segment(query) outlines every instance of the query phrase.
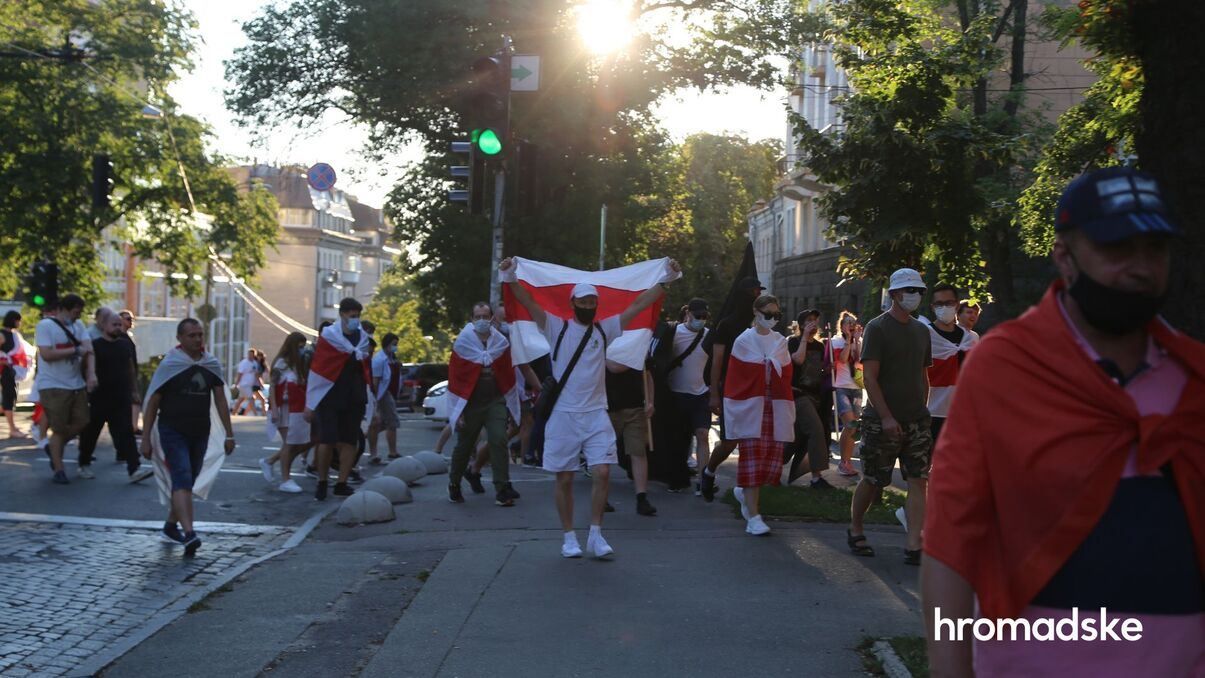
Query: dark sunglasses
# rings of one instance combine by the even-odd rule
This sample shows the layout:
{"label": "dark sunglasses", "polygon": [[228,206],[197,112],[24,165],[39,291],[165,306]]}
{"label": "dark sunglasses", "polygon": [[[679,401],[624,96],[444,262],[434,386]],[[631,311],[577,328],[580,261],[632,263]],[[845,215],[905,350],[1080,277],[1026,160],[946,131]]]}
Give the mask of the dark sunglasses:
{"label": "dark sunglasses", "polygon": [[769,320],[777,321],[781,320],[783,316],[781,312],[777,313],[772,313],[768,314],[766,313],[762,313],[763,317]]}

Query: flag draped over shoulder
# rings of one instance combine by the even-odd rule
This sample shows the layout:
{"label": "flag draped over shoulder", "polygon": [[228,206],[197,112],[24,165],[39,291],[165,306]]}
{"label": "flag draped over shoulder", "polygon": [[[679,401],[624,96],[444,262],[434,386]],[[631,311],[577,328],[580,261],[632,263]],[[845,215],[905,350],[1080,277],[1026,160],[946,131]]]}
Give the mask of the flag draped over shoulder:
{"label": "flag draped over shoulder", "polygon": [[448,392],[449,421],[455,424],[471,397],[483,368],[490,366],[498,389],[505,399],[507,408],[514,422],[521,422],[520,397],[520,386],[515,374],[510,355],[510,344],[504,335],[492,326],[487,343],[483,344],[470,323],[464,327],[453,344],[453,351],[449,363]]}
{"label": "flag draped over shoulder", "polygon": [[18,331],[12,330],[14,348],[8,352],[0,352],[0,366],[7,364],[13,368],[15,381],[24,382],[30,373],[31,357],[35,351],[34,347],[28,343]]}
{"label": "flag draped over shoulder", "polygon": [[[513,257],[514,268],[504,276],[503,282],[508,282],[511,274],[546,313],[568,320],[574,316],[570,297],[573,287],[580,283],[591,284],[597,288],[599,296],[596,321],[618,315],[628,308],[641,293],[659,283],[671,281],[681,277],[681,273],[670,270],[668,258],[655,259],[619,268],[592,272],[578,270],[554,264]],[[607,358],[633,369],[643,369],[652,335],[660,314],[660,301],[651,305],[630,322],[620,337],[608,341]],[[512,359],[515,364],[526,364],[550,351],[547,341],[525,308],[515,300],[510,290],[505,289],[505,301],[512,328],[510,335]]]}
{"label": "flag draped over shoulder", "polygon": [[349,356],[360,362],[364,373],[364,380],[369,393],[370,406],[376,399],[371,397],[372,380],[369,359],[368,334],[361,329],[358,344],[353,346],[343,334],[338,324],[334,324],[322,329],[311,364],[307,385],[306,409],[315,410],[337,380]]}
{"label": "flag draped over shoulder", "polygon": [[[205,500],[218,475],[225,457],[225,429],[211,400],[209,414],[210,418],[209,437],[201,469],[192,488],[193,497]],[[170,380],[194,366],[198,366],[208,371],[224,384],[221,365],[213,355],[206,352],[195,360],[177,346],[167,353],[152,376],[146,395],[148,399]],[[157,420],[155,427],[150,431],[152,451],[152,462],[161,505],[170,506],[171,478],[160,443]]]}
{"label": "flag draped over shoulder", "polygon": [[755,329],[751,328],[744,331],[735,341],[728,359],[728,367],[723,396],[723,412],[726,437],[731,440],[760,438],[768,382],[772,408],[775,442],[793,442],[795,409],[791,384],[793,367],[785,336],[772,332],[776,344],[768,356]]}
{"label": "flag draped over shoulder", "polygon": [[928,402],[928,408],[932,416],[947,417],[960,369],[959,354],[967,352],[979,342],[979,335],[971,330],[965,330],[961,342],[956,345],[938,333],[928,318],[920,315],[920,320],[928,327],[931,340],[932,365],[927,370],[930,388]]}

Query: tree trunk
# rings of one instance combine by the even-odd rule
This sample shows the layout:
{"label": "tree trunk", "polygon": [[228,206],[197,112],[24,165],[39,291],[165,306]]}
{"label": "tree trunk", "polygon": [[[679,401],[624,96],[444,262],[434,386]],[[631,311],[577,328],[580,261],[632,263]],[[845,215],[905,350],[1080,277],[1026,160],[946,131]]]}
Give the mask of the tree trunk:
{"label": "tree trunk", "polygon": [[1200,104],[1200,93],[1205,90],[1205,51],[1201,50],[1200,31],[1205,24],[1205,4],[1197,0],[1140,0],[1133,3],[1133,33],[1146,80],[1140,105],[1142,126],[1136,141],[1140,165],[1159,180],[1169,204],[1173,218],[1185,234],[1183,240],[1174,243],[1170,295],[1164,314],[1172,324],[1198,339],[1205,339],[1205,267],[1201,265],[1205,247],[1205,110]]}

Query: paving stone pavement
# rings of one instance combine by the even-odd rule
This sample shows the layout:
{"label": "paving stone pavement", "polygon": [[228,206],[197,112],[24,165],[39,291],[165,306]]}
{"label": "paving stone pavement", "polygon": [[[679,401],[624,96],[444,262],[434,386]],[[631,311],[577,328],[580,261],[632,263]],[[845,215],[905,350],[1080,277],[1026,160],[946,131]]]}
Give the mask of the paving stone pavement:
{"label": "paving stone pavement", "polygon": [[94,659],[131,640],[155,618],[212,588],[255,561],[277,551],[293,532],[291,528],[268,526],[208,531],[198,530],[205,543],[194,559],[184,559],[181,545],[166,543],[153,528],[107,527],[39,522],[0,522],[0,674],[6,677],[75,675]]}

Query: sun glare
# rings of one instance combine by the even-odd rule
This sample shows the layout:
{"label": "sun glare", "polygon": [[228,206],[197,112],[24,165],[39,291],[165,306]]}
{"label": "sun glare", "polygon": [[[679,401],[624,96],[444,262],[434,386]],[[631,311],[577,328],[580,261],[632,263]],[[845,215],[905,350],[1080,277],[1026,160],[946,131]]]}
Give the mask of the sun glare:
{"label": "sun glare", "polygon": [[637,29],[630,16],[630,3],[624,0],[588,0],[577,6],[575,10],[579,35],[589,51],[598,55],[613,53],[625,47],[632,39]]}

